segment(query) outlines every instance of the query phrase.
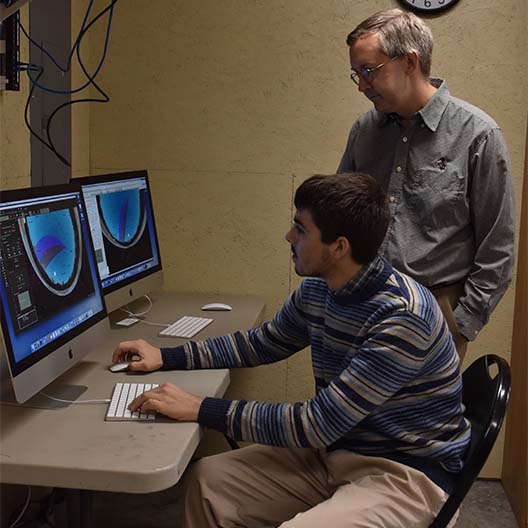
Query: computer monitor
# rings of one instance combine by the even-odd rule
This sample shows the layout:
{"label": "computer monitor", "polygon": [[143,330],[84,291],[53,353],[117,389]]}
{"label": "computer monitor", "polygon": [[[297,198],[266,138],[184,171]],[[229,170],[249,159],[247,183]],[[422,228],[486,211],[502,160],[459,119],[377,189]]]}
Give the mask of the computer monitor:
{"label": "computer monitor", "polygon": [[4,191],[0,192],[0,314],[3,346],[1,370],[2,382],[2,401],[25,402],[74,365],[89,352],[94,350],[108,332],[109,326],[90,238],[90,233],[79,185],[54,186]]}
{"label": "computer monitor", "polygon": [[80,183],[82,190],[91,229],[93,243],[107,308],[109,313],[144,295],[161,288],[163,283],[162,268],[149,183],[147,171],[137,171],[77,178],[71,181]]}

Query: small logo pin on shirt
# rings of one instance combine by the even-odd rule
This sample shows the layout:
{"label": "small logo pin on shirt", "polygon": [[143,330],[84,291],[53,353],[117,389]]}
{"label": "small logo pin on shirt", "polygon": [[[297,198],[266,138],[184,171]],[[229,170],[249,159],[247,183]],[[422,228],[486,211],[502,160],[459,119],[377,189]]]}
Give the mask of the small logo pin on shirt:
{"label": "small logo pin on shirt", "polygon": [[436,164],[439,169],[443,171],[446,170],[446,163],[444,158],[441,158],[437,160]]}

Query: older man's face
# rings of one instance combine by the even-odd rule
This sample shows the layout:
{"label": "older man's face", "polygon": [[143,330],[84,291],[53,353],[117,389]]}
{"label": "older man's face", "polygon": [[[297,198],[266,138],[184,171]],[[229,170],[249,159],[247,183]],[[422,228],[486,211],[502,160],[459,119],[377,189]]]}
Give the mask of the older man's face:
{"label": "older man's face", "polygon": [[[359,83],[358,88],[374,105],[377,110],[384,113],[397,113],[405,116],[405,110],[409,105],[406,95],[409,91],[410,78],[405,74],[405,61],[403,57],[392,59],[383,52],[380,47],[378,34],[369,34],[359,39],[350,49],[350,57],[351,69],[359,75]],[[369,69],[370,73],[366,73],[365,69]]]}

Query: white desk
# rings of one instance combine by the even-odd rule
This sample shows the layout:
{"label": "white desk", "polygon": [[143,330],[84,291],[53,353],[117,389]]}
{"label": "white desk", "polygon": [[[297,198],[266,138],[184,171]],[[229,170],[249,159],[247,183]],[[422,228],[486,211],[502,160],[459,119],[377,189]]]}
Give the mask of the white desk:
{"label": "white desk", "polygon": [[[6,483],[118,492],[145,493],[166,489],[178,482],[200,440],[200,427],[194,423],[158,422],[104,422],[106,404],[69,405],[64,409],[44,410],[5,405],[0,405],[0,481]],[[170,381],[195,394],[213,396],[222,396],[230,383],[228,370],[155,372],[148,374],[115,374],[106,370],[117,342],[141,337],[158,346],[177,346],[185,341],[177,338],[159,338],[156,333],[162,328],[138,323],[131,327],[122,329],[108,326],[107,348],[94,351],[55,383],[85,385],[87,389],[80,399],[102,399],[110,397],[114,384],[119,381],[146,382],[161,382]],[[194,338],[202,339],[256,326],[261,321],[264,304],[260,298],[249,296],[180,295],[167,292],[152,294],[153,306],[147,317],[150,321],[168,323],[184,315],[205,315],[199,308],[207,302],[222,301],[234,306],[232,312],[206,312],[215,320]],[[46,393],[54,395],[54,383],[45,389]],[[127,315],[114,313],[111,319],[119,319]],[[133,307],[139,310],[147,304],[142,303]]]}

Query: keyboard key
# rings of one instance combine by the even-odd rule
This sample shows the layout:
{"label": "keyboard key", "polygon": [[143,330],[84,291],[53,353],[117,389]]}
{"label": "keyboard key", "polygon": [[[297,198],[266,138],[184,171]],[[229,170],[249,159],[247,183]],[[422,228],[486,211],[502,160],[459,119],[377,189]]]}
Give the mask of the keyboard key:
{"label": "keyboard key", "polygon": [[187,338],[191,338],[208,325],[213,322],[213,318],[208,318],[189,316],[184,316],[179,319],[161,331],[160,331],[158,336]]}
{"label": "keyboard key", "polygon": [[124,421],[155,420],[156,413],[152,411],[147,412],[137,411],[131,413],[128,406],[136,397],[143,393],[159,386],[158,384],[128,383],[116,383],[107,411],[105,418],[106,421]]}

